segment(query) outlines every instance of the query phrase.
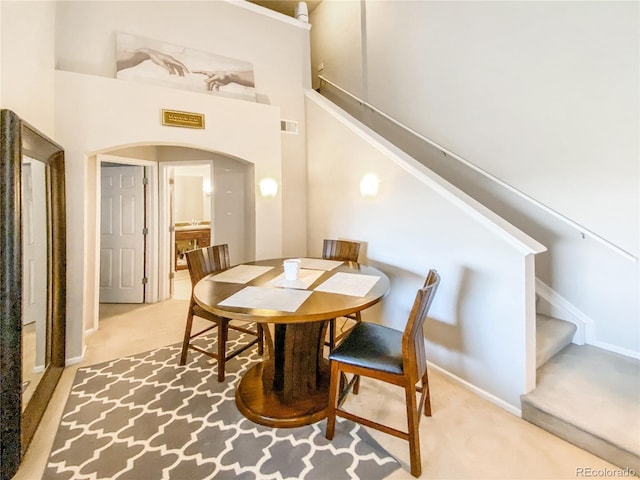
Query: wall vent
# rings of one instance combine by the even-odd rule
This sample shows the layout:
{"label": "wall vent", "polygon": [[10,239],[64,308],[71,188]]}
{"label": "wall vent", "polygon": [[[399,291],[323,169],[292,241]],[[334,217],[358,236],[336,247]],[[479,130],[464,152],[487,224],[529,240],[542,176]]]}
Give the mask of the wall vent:
{"label": "wall vent", "polygon": [[298,134],[298,123],[297,121],[287,120],[281,120],[280,125],[281,131],[285,133],[294,134]]}

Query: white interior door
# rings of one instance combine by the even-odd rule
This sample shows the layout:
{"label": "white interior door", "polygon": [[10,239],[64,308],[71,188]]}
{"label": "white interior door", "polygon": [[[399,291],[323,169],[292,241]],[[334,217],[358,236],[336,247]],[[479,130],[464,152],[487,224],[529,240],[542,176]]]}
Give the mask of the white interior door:
{"label": "white interior door", "polygon": [[144,299],[144,210],[144,166],[104,166],[101,170],[101,226],[100,271],[100,303],[142,303]]}
{"label": "white interior door", "polygon": [[47,313],[47,215],[45,169],[44,163],[24,157],[22,172],[22,200],[23,204],[22,225],[23,283],[22,301],[23,317],[23,325],[34,324],[35,338],[35,369],[41,372],[45,367],[47,333],[46,329]]}

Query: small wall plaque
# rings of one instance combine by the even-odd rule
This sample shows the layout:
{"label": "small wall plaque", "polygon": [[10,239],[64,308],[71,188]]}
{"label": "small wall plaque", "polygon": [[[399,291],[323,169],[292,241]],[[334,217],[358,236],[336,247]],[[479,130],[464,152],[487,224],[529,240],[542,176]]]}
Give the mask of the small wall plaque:
{"label": "small wall plaque", "polygon": [[205,129],[205,124],[204,115],[196,113],[162,109],[162,124],[166,126],[172,126],[199,129]]}

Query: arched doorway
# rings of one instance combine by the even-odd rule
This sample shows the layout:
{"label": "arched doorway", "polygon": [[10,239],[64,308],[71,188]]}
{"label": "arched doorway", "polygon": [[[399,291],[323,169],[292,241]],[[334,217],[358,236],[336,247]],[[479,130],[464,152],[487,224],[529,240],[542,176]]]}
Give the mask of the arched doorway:
{"label": "arched doorway", "polygon": [[93,277],[94,292],[87,292],[87,300],[91,308],[90,321],[85,324],[85,333],[89,333],[99,328],[100,290],[104,275],[101,275],[103,258],[101,245],[102,213],[101,178],[104,164],[139,165],[145,168],[148,181],[145,197],[144,207],[147,220],[146,228],[144,268],[146,278],[144,303],[152,303],[170,298],[172,281],[175,271],[175,224],[184,224],[185,218],[172,218],[174,210],[171,193],[176,177],[190,172],[188,167],[205,167],[210,173],[208,178],[203,177],[198,195],[201,201],[208,202],[209,219],[192,219],[200,223],[209,221],[210,243],[229,243],[232,253],[232,260],[237,263],[255,259],[255,181],[254,168],[251,163],[215,152],[196,148],[166,145],[150,145],[139,147],[119,147],[89,158],[89,170],[95,169],[95,176],[88,175],[88,179],[96,178],[87,185],[87,191],[93,191],[88,208],[95,208],[94,239],[88,247],[96,261],[93,270],[88,272]]}

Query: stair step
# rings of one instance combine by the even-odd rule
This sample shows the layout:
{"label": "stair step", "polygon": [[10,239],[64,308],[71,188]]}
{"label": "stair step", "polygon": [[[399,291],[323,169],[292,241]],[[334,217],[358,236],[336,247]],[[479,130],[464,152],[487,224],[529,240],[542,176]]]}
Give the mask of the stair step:
{"label": "stair step", "polygon": [[571,343],[574,334],[577,328],[573,323],[554,318],[541,314],[537,314],[536,323],[536,368],[540,367],[564,348]]}
{"label": "stair step", "polygon": [[588,345],[579,346],[572,343],[555,356],[537,371],[537,388],[522,398],[522,418],[620,467],[640,472],[640,361]]}

